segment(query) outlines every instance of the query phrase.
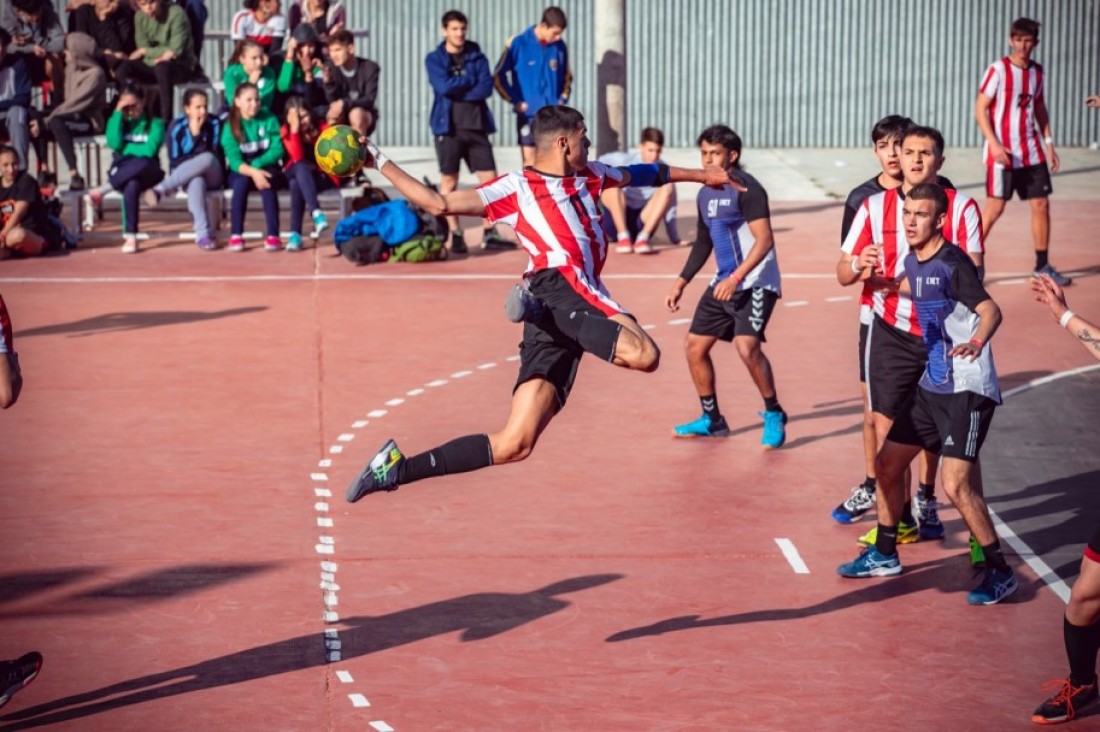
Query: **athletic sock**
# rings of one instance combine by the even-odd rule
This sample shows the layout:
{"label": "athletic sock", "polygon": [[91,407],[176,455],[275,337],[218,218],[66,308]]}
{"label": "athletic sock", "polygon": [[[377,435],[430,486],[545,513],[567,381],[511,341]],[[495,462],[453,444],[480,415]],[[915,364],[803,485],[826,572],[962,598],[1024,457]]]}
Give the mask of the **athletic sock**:
{"label": "athletic sock", "polygon": [[912,501],[906,501],[903,506],[901,516],[901,522],[910,525],[916,524],[916,522],[912,512]]}
{"label": "athletic sock", "polygon": [[472,471],[493,465],[493,460],[491,447],[487,434],[460,437],[431,450],[407,458],[398,469],[398,483],[402,485],[427,478]]}
{"label": "athletic sock", "polygon": [[716,395],[700,396],[700,401],[705,414],[709,419],[712,425],[721,419],[721,415],[717,403]]}
{"label": "athletic sock", "polygon": [[999,540],[994,540],[994,542],[987,546],[982,544],[982,549],[984,553],[987,565],[1002,572],[1010,570],[1003,555],[1000,545]]}
{"label": "athletic sock", "polygon": [[781,412],[783,411],[777,398],[777,396],[764,397],[765,411]]}
{"label": "athletic sock", "polygon": [[1036,259],[1036,265],[1035,269],[1040,270],[1048,264],[1048,251],[1035,251]]}
{"label": "athletic sock", "polygon": [[930,484],[918,483],[918,490],[920,497],[926,501],[935,498],[935,488],[934,484]]}
{"label": "athletic sock", "polygon": [[875,547],[879,553],[885,556],[891,556],[896,554],[896,547],[898,528],[896,525],[887,527],[880,523],[878,523],[877,528]]}
{"label": "athletic sock", "polygon": [[871,476],[867,476],[864,482],[860,485],[869,493],[874,493],[876,490],[876,478]]}
{"label": "athletic sock", "polygon": [[1064,639],[1067,656],[1070,666],[1070,681],[1075,686],[1094,684],[1096,680],[1096,663],[1097,653],[1100,648],[1100,622],[1096,622],[1086,626],[1075,626],[1066,618],[1064,622]]}

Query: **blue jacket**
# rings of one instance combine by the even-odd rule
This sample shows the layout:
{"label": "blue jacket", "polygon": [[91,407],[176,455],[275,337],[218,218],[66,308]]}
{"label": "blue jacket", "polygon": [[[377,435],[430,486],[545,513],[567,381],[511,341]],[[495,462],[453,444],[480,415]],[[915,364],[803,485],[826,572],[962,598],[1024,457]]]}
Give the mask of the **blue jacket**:
{"label": "blue jacket", "polygon": [[567,48],[561,40],[543,47],[535,35],[535,26],[531,26],[520,35],[510,38],[494,72],[494,79],[497,90],[506,101],[513,105],[522,101],[527,103],[526,118],[533,118],[537,111],[545,106],[566,104],[570,94],[572,77],[568,62]]}
{"label": "blue jacket", "polygon": [[433,135],[438,136],[453,134],[451,113],[454,100],[482,104],[486,134],[493,134],[496,130],[494,120],[485,100],[491,96],[494,83],[487,59],[477,44],[467,40],[464,51],[464,65],[461,74],[452,75],[451,59],[443,43],[425,57],[425,64],[429,81],[435,93],[430,116],[430,125]]}
{"label": "blue jacket", "polygon": [[420,228],[420,221],[404,199],[396,199],[364,208],[339,221],[334,230],[334,243],[338,248],[341,243],[357,236],[377,235],[388,245],[400,244],[414,236]]}
{"label": "blue jacket", "polygon": [[204,152],[210,152],[221,160],[222,152],[220,143],[221,127],[221,121],[216,117],[208,117],[198,136],[193,136],[190,131],[189,121],[186,115],[181,114],[169,125],[167,134],[170,166],[174,170],[178,165]]}

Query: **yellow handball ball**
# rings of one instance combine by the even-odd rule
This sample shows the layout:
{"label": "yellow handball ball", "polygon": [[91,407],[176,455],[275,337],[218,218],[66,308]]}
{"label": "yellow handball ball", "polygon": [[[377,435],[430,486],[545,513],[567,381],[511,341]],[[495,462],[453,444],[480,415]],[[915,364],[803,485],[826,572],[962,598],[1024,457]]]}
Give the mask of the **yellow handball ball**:
{"label": "yellow handball ball", "polygon": [[315,143],[314,152],[317,165],[324,173],[340,177],[351,177],[363,168],[365,151],[359,141],[359,133],[348,125],[334,125],[323,130]]}

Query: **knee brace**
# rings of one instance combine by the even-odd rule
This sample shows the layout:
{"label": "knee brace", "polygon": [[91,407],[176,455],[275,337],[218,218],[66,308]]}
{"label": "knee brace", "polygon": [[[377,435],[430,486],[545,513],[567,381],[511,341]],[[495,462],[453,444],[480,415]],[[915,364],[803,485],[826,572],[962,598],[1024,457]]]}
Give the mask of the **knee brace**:
{"label": "knee brace", "polygon": [[583,318],[577,331],[577,341],[585,351],[609,362],[614,358],[617,341],[622,327],[620,323],[606,318],[584,314],[579,316]]}

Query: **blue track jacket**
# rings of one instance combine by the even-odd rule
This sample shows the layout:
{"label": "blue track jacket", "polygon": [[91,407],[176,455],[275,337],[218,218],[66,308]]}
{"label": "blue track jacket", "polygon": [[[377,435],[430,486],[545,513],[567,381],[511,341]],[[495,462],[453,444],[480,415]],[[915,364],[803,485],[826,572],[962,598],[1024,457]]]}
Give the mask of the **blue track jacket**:
{"label": "blue track jacket", "polygon": [[435,94],[430,116],[430,126],[434,136],[453,135],[451,110],[453,101],[482,102],[486,134],[493,134],[496,130],[494,120],[485,100],[491,96],[494,83],[487,59],[477,44],[467,40],[464,51],[464,66],[460,75],[452,75],[451,59],[443,43],[426,56],[425,63],[429,81]]}
{"label": "blue track jacket", "polygon": [[494,72],[494,80],[498,93],[513,106],[521,101],[527,103],[526,118],[530,119],[544,106],[566,104],[569,98],[572,80],[566,45],[560,40],[552,44],[543,46],[535,35],[535,26],[531,26],[520,35],[510,38]]}

